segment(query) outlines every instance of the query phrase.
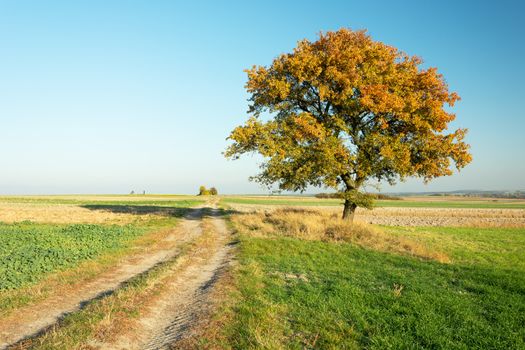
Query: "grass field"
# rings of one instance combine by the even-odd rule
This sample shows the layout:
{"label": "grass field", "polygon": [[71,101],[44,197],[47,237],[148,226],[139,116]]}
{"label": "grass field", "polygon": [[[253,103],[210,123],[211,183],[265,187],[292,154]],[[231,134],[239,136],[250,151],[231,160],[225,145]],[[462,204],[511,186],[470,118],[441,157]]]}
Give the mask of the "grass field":
{"label": "grass field", "polygon": [[450,263],[443,263],[393,251],[378,251],[375,247],[327,238],[318,240],[293,237],[292,228],[284,226],[270,217],[266,223],[275,223],[277,229],[267,236],[259,234],[260,229],[251,229],[246,225],[235,225],[240,237],[239,266],[234,273],[234,287],[229,302],[216,317],[214,327],[221,329],[219,335],[208,336],[203,342],[225,348],[244,349],[318,349],[382,349],[386,348],[435,349],[519,349],[525,346],[525,229],[471,228],[421,228],[383,227],[379,229],[393,238],[402,238],[425,246],[431,251],[441,251],[450,257]]}
{"label": "grass field", "polygon": [[[468,200],[436,200],[433,198],[412,198],[408,197],[402,200],[377,200],[374,204],[378,207],[396,207],[419,208],[475,208],[498,209],[525,209],[525,202],[522,200],[506,200],[490,199]],[[222,199],[224,203],[263,205],[301,206],[307,206],[311,207],[320,206],[341,206],[343,201],[336,199],[317,199],[313,197],[308,197],[300,198],[296,197],[288,198],[284,197],[245,197],[226,197]]]}

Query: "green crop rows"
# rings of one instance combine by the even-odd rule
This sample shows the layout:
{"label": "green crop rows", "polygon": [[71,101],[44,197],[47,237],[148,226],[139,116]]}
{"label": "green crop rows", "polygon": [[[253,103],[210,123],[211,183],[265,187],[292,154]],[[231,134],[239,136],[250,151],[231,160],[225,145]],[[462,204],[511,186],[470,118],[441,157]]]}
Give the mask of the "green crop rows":
{"label": "green crop rows", "polygon": [[8,224],[0,223],[0,291],[17,288],[37,281],[51,272],[75,266],[82,261],[96,257],[103,253],[124,247],[131,239],[143,233],[144,229],[131,226],[107,226],[87,224],[65,225],[52,225],[23,222],[24,223]]}

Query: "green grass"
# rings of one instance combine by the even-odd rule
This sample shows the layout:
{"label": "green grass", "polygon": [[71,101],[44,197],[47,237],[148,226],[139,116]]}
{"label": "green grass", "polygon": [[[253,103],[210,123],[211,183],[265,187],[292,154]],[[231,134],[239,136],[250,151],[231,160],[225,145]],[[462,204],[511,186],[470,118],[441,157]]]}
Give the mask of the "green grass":
{"label": "green grass", "polygon": [[359,248],[353,245],[285,238],[269,239],[242,236],[239,258],[240,265],[235,275],[237,290],[232,296],[233,304],[223,312],[229,313],[229,322],[222,326],[227,346],[237,349],[287,348],[292,349],[314,348],[331,349],[516,349],[525,347],[525,288],[524,243],[525,231],[521,229],[456,229],[426,228],[410,231],[411,236],[431,235],[424,238],[452,255],[455,263],[445,264]]}
{"label": "green grass", "polygon": [[[485,201],[429,201],[393,200],[377,200],[374,204],[378,207],[398,207],[421,208],[475,208],[498,209],[525,209],[525,203],[516,203]],[[232,197],[225,197],[221,199],[225,203],[268,205],[299,206],[341,206],[343,201],[336,199],[286,199],[284,196],[283,199],[252,198]]]}
{"label": "green grass", "polygon": [[121,249],[131,240],[144,233],[145,229],[133,226],[110,226],[83,224],[71,225],[55,225],[28,223],[4,224],[0,222],[0,291],[9,289],[13,289],[37,282],[50,273],[78,265],[82,261],[95,258],[104,253]]}
{"label": "green grass", "polygon": [[481,266],[496,266],[500,269],[507,269],[525,272],[525,228],[479,228],[457,227],[401,227],[383,226],[382,229],[393,235],[407,238],[423,243],[429,248],[444,251],[452,258],[453,262],[464,265]]}

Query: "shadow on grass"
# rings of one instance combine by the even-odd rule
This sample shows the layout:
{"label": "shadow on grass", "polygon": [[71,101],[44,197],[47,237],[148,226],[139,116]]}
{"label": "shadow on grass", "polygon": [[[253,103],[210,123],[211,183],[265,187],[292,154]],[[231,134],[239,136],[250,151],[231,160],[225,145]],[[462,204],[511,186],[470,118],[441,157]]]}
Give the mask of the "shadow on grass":
{"label": "shadow on grass", "polygon": [[235,213],[237,212],[232,210],[217,209],[208,207],[194,208],[185,208],[149,205],[121,205],[87,204],[80,207],[95,211],[103,211],[122,214],[143,215],[156,215],[168,217],[184,218],[191,220],[199,220],[204,216],[221,217]]}

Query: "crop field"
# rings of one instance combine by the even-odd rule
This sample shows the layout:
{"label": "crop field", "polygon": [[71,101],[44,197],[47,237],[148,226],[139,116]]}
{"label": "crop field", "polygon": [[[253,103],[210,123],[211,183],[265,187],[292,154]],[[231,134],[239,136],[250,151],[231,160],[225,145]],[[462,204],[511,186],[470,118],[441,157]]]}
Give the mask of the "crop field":
{"label": "crop field", "polygon": [[28,221],[42,223],[55,223],[59,224],[76,223],[115,224],[121,225],[128,224],[138,221],[148,221],[163,216],[181,216],[185,208],[203,201],[191,196],[29,196],[21,197],[5,196],[0,198],[0,222],[9,223]]}
{"label": "crop field", "polygon": [[0,285],[0,290],[14,289],[37,281],[50,272],[73,266],[85,260],[94,258],[103,253],[123,247],[125,243],[141,234],[143,230],[130,226],[105,226],[84,224],[70,225],[59,225],[55,226],[43,224],[20,223],[16,224],[0,224],[0,274],[1,278]]}
{"label": "crop field", "polygon": [[99,262],[111,266],[111,257],[115,257],[140,243],[145,247],[145,242],[141,242],[149,233],[173,226],[189,207],[203,202],[192,197],[179,197],[175,199],[150,198],[122,198],[91,196],[76,197],[0,197],[0,311],[6,312],[40,297],[47,289],[59,287],[66,283],[56,281],[58,274],[85,265],[85,270],[80,269],[74,278],[68,277],[67,283],[72,283],[75,278],[79,280],[88,275],[95,266],[88,263]]}
{"label": "crop field", "polygon": [[[394,207],[380,204],[372,210],[359,210],[354,225],[339,219],[341,209],[336,200],[296,197],[272,197],[116,196],[81,196],[0,197],[0,348],[9,344],[16,349],[149,348],[156,344],[178,348],[247,349],[381,349],[386,348],[487,349],[516,349],[525,347],[525,211],[520,201],[507,201],[419,198],[396,199]],[[172,329],[172,337],[158,331]]]}

